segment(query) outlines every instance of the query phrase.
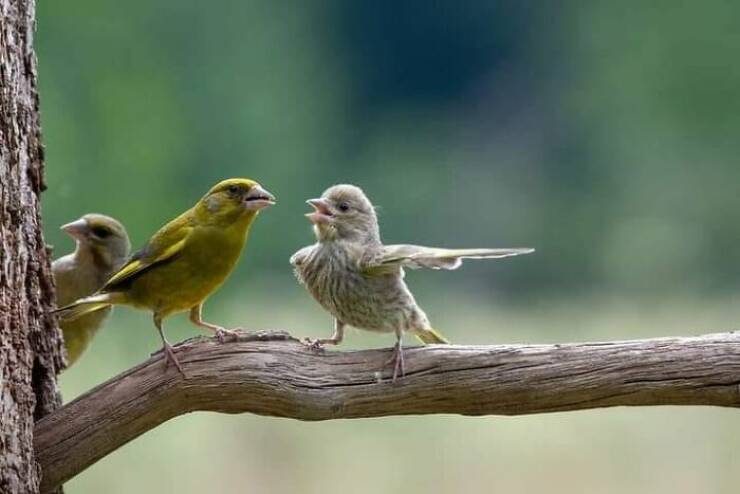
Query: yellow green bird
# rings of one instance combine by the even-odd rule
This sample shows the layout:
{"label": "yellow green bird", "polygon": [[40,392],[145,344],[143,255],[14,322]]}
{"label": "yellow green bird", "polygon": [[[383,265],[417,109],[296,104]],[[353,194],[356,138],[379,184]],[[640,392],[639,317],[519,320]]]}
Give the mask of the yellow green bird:
{"label": "yellow green bird", "polygon": [[[75,251],[54,261],[51,266],[56,286],[57,304],[63,306],[94,293],[107,281],[109,277],[125,263],[130,251],[130,242],[124,226],[114,218],[99,214],[87,214],[75,221],[64,225],[60,228],[76,241]],[[67,367],[72,366],[86,349],[111,312],[109,307],[61,324],[67,357]]]}
{"label": "yellow green bird", "polygon": [[164,226],[118,271],[114,274],[96,294],[59,309],[63,321],[73,320],[82,315],[116,305],[127,305],[152,311],[155,325],[162,340],[166,363],[170,360],[184,376],[183,371],[172,347],[165,337],[162,326],[163,319],[175,313],[189,311],[190,319],[195,325],[212,331],[220,338],[231,332],[201,319],[202,304],[225,280],[234,268],[245,244],[251,224],[261,210],[275,203],[275,197],[254,181],[243,178],[233,178],[218,183],[194,206]]}

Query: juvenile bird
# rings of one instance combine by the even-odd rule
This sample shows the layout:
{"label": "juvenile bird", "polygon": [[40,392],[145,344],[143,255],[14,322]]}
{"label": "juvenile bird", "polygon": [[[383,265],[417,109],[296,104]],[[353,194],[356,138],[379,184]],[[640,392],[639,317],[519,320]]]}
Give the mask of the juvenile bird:
{"label": "juvenile bird", "polygon": [[[63,306],[71,303],[78,299],[95,293],[117,269],[123,265],[130,252],[130,242],[126,231],[122,224],[113,218],[99,214],[88,214],[73,222],[64,225],[60,228],[76,241],[75,251],[54,261],[51,266],[56,285],[57,305]],[[109,315],[112,308],[108,307],[85,315],[73,321],[68,321],[61,324],[67,356],[67,367],[72,366],[86,349]]]}
{"label": "juvenile bird", "polygon": [[370,331],[395,333],[396,339],[393,356],[388,363],[393,365],[393,380],[404,373],[402,342],[402,332],[410,332],[424,343],[450,343],[443,336],[432,328],[424,311],[419,307],[404,281],[404,268],[457,269],[464,259],[501,258],[534,252],[529,248],[495,249],[447,249],[408,245],[382,245],[375,208],[361,189],[351,185],[336,185],[326,190],[320,198],[307,200],[315,211],[306,215],[313,224],[318,243],[299,250],[290,259],[297,277],[322,307],[335,316],[334,332],[331,338],[310,341],[313,347],[319,347],[324,344],[337,345],[343,340],[345,324]]}
{"label": "juvenile bird", "polygon": [[184,376],[183,370],[172,347],[165,337],[162,326],[163,319],[174,313],[189,311],[190,321],[195,325],[212,331],[220,338],[232,332],[217,325],[203,321],[201,317],[202,306],[206,298],[222,284],[235,266],[246,241],[250,227],[260,210],[275,203],[275,197],[251,179],[235,178],[219,182],[193,207],[161,228],[140,251],[134,254],[126,264],[110,278],[98,292],[59,310],[63,320],[73,320],[83,315],[115,305],[127,305],[150,310],[156,327],[162,340],[166,363],[170,360]]}

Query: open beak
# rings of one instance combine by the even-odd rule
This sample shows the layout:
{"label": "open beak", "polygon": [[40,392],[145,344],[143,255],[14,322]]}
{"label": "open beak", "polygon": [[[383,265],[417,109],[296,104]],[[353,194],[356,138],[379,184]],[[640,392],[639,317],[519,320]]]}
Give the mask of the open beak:
{"label": "open beak", "polygon": [[275,204],[275,198],[271,193],[264,189],[259,185],[255,185],[249,190],[244,199],[244,203],[249,210],[260,210],[264,208]]}
{"label": "open beak", "polygon": [[77,240],[81,240],[85,238],[89,230],[87,223],[84,219],[80,219],[66,224],[61,226],[61,230],[68,234],[73,238]]}
{"label": "open beak", "polygon": [[305,202],[313,207],[314,211],[305,215],[313,224],[329,223],[333,216],[327,200],[322,198],[318,198],[314,199],[310,199]]}

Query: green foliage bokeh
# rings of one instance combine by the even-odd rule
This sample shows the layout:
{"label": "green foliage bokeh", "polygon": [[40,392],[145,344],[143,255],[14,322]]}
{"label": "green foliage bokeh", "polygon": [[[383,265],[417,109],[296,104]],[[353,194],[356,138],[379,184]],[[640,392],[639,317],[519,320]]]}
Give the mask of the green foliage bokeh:
{"label": "green foliage bokeh", "polygon": [[[436,326],[458,343],[476,343],[610,339],[721,330],[735,325],[740,249],[740,138],[740,35],[738,2],[543,2],[315,1],[70,0],[38,2],[37,48],[48,189],[43,197],[46,237],[59,256],[73,247],[57,227],[90,211],[111,214],[126,223],[135,246],[141,246],[159,226],[193,204],[215,182],[234,175],[255,178],[278,197],[278,204],[260,216],[238,271],[206,307],[206,318],[226,325],[291,328],[301,336],[329,335],[330,320],[293,280],[287,257],[312,240],[303,202],[337,181],[360,184],[380,207],[384,240],[456,247],[536,247],[535,255],[489,263],[469,263],[454,273],[411,273],[408,278]],[[722,412],[683,411],[682,420],[662,410],[514,419],[459,419],[447,417],[304,425],[255,418],[188,417],[162,427],[100,463],[71,483],[68,492],[173,492],[314,491],[341,492],[350,481],[362,492],[479,492],[495,486],[506,492],[571,492],[575,476],[589,492],[731,492],[738,479],[737,422]],[[81,363],[62,377],[67,399],[142,360],[159,342],[146,314],[120,308]],[[350,334],[347,346],[388,346],[381,336]],[[175,317],[167,326],[172,341],[198,332]],[[191,448],[197,441],[209,457]]]}

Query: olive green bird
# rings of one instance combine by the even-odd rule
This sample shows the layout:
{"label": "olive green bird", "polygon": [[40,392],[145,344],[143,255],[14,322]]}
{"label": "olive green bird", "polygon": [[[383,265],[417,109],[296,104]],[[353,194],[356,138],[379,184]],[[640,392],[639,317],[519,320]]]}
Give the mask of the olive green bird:
{"label": "olive green bird", "polygon": [[360,188],[350,185],[336,185],[326,190],[320,198],[307,200],[315,211],[306,215],[313,224],[318,243],[299,250],[290,259],[298,279],[325,310],[335,317],[333,337],[309,341],[313,347],[319,347],[324,344],[337,345],[342,341],[346,324],[369,331],[394,333],[396,337],[393,356],[389,363],[393,365],[393,380],[405,373],[401,338],[404,332],[412,333],[425,344],[448,344],[448,340],[432,328],[426,314],[419,306],[404,281],[404,268],[457,269],[465,258],[480,259],[509,257],[534,252],[532,248],[490,249],[447,249],[408,245],[382,245],[375,208]]}
{"label": "olive green bird", "polygon": [[162,340],[165,363],[170,362],[184,375],[183,370],[163,332],[162,321],[172,314],[189,311],[190,321],[197,326],[213,331],[220,339],[233,332],[214,324],[203,321],[201,317],[202,306],[207,297],[221,285],[234,268],[247,239],[249,230],[255,218],[262,209],[275,203],[275,198],[254,180],[235,178],[219,182],[193,207],[161,228],[140,251],[134,254],[126,264],[112,276],[96,294],[79,300],[59,310],[63,321],[73,320],[81,316],[115,305],[126,305],[152,311],[155,325]]}
{"label": "olive green bird", "polygon": [[[52,270],[56,286],[57,304],[63,306],[96,292],[108,279],[117,270],[125,263],[130,251],[130,242],[124,226],[113,218],[99,214],[87,214],[75,221],[64,225],[60,228],[75,240],[76,247],[74,252],[55,260],[52,264]],[[111,312],[112,308],[108,307],[61,324],[66,352],[68,368],[77,362]]]}

